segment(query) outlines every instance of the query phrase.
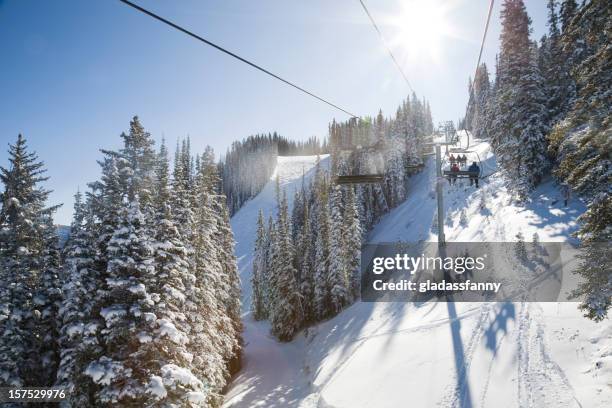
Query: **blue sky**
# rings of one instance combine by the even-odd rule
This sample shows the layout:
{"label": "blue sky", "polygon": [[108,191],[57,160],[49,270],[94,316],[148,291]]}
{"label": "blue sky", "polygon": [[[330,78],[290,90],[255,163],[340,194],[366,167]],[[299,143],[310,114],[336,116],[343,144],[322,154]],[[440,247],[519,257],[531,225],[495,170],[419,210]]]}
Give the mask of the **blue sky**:
{"label": "blue sky", "polygon": [[[158,141],[164,136],[172,147],[178,138],[190,136],[195,150],[200,151],[208,144],[222,154],[232,142],[258,132],[277,131],[291,139],[304,139],[313,135],[325,137],[330,119],[346,120],[347,116],[114,0],[81,1],[0,0],[0,91],[0,165],[7,166],[6,146],[21,132],[47,165],[52,203],[65,203],[56,216],[57,223],[70,223],[73,193],[98,177],[99,148],[119,148],[119,134],[128,128],[130,118],[135,114]],[[134,0],[139,4],[160,14],[359,115],[373,115],[380,109],[390,116],[409,91],[362,10],[358,0],[262,1]],[[464,112],[467,95],[467,77],[473,74],[489,0],[365,0],[368,7],[392,46],[417,94],[430,100],[435,121],[459,118]],[[501,0],[497,0],[483,57],[492,68],[499,41],[499,11]],[[545,33],[546,9],[544,0],[526,0],[527,9],[533,21],[533,39]]]}

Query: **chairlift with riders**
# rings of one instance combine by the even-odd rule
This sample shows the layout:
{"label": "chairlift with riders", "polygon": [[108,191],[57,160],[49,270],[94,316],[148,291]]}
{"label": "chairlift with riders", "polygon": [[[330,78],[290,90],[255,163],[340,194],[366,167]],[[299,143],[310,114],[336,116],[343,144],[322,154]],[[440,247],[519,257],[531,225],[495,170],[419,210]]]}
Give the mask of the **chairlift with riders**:
{"label": "chairlift with riders", "polygon": [[[464,149],[456,149],[450,149],[449,162],[451,167],[443,170],[443,174],[448,178],[452,176],[456,178],[482,178],[482,167],[480,158],[477,152]],[[466,167],[468,162],[471,162],[471,168],[475,163],[478,169],[477,171],[470,171],[468,166],[468,169],[462,170],[461,167]],[[453,153],[462,153],[465,158],[463,161],[454,159]],[[458,164],[463,163],[458,170],[452,170],[452,166],[456,163]],[[467,153],[470,157],[464,155]]]}

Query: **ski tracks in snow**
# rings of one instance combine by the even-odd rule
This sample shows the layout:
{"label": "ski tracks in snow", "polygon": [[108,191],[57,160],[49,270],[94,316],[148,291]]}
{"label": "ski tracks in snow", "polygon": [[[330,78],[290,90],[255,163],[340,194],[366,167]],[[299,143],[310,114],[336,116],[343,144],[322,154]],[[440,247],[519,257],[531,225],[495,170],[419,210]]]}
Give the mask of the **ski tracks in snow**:
{"label": "ski tracks in snow", "polygon": [[[480,308],[480,312],[475,325],[471,332],[466,346],[463,350],[459,350],[455,347],[454,353],[463,353],[460,359],[456,354],[455,359],[462,362],[461,367],[456,367],[455,375],[452,381],[447,387],[444,395],[438,405],[441,407],[469,407],[467,396],[470,393],[469,388],[469,371],[474,355],[483,336],[485,330],[485,326],[489,319],[490,312],[492,307],[490,303],[486,303]],[[451,329],[459,331],[459,326],[452,327],[453,323],[450,319]],[[453,333],[452,336],[460,336],[460,333]]]}
{"label": "ski tracks in snow", "polygon": [[[495,349],[491,354],[486,378],[470,378],[470,369],[472,362],[484,349],[479,347],[487,325],[491,318],[493,304],[487,303],[482,306],[476,322],[470,333],[461,358],[462,366],[457,368],[445,390],[445,394],[437,404],[441,407],[471,408],[473,406],[487,407],[487,396],[496,361],[496,355],[503,343],[516,346],[516,377],[511,380],[516,386],[517,407],[526,408],[553,407],[582,407],[564,371],[552,358],[548,350],[546,342],[542,309],[539,304],[524,302],[520,303],[516,329],[511,332],[504,333],[500,338]],[[455,350],[456,354],[462,350]],[[470,390],[470,383],[474,385]]]}
{"label": "ski tracks in snow", "polygon": [[528,408],[535,407],[583,407],[575,397],[575,393],[564,372],[556,362],[551,358],[547,348],[544,332],[542,308],[536,303],[521,302],[519,312],[517,338],[518,351],[517,356],[518,361],[517,368],[517,395],[519,406]]}

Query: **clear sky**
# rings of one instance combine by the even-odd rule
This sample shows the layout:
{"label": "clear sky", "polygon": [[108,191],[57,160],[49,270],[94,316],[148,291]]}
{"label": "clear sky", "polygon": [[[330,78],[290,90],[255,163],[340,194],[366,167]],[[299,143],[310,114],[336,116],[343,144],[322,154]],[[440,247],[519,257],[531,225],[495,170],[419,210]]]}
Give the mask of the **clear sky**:
{"label": "clear sky", "polygon": [[[312,136],[325,137],[330,119],[345,120],[347,116],[271,78],[140,13],[115,0],[77,1],[0,0],[0,165],[7,166],[7,148],[21,132],[47,165],[52,203],[65,203],[56,216],[57,223],[70,223],[73,192],[99,177],[98,148],[119,148],[121,132],[128,129],[130,118],[136,113],[157,141],[164,136],[172,148],[177,139],[190,135],[195,150],[200,151],[208,144],[222,154],[232,142],[258,132],[276,131],[294,140]],[[392,114],[409,92],[357,0],[316,0],[302,1],[258,0],[177,1],[133,0],[170,19],[357,114],[374,115],[380,107],[386,115]],[[393,48],[416,93],[429,99],[435,120],[456,120],[463,115],[467,97],[467,79],[474,71],[489,0],[364,0]],[[499,12],[501,0],[496,1],[483,59],[492,68],[499,41]],[[527,9],[533,21],[533,38],[539,38],[546,31],[546,1],[526,0]]]}

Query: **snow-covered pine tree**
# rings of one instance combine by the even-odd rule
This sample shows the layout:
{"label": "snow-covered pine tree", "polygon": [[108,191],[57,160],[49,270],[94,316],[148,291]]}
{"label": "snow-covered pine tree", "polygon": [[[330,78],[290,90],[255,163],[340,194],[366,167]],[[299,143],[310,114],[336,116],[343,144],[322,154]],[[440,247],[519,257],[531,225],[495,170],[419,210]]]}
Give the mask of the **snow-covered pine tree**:
{"label": "snow-covered pine tree", "polygon": [[118,169],[118,158],[116,153],[104,151],[105,157],[99,163],[102,170],[102,176],[100,180],[89,184],[91,191],[87,193],[85,224],[82,231],[73,236],[79,238],[79,247],[70,252],[71,247],[67,248],[67,265],[62,306],[61,353],[62,359],[57,378],[58,385],[77,385],[65,405],[94,406],[98,403],[100,386],[86,373],[91,362],[104,358],[105,346],[105,338],[102,332],[105,322],[100,313],[109,295],[106,279],[109,258],[107,248],[120,222],[123,199],[126,193],[127,186]]}
{"label": "snow-covered pine tree", "polygon": [[543,79],[544,89],[547,101],[546,103],[547,111],[547,126],[552,126],[565,116],[575,95],[575,84],[570,75],[569,59],[563,50],[559,26],[555,0],[549,0],[547,5],[548,9],[548,25],[549,29],[548,36],[543,37],[538,54],[538,61]]}
{"label": "snow-covered pine tree", "polygon": [[291,229],[293,242],[298,242],[298,237],[303,227],[304,215],[305,208],[307,204],[306,201],[306,197],[305,174],[302,175],[301,188],[296,190],[294,196],[292,212],[291,216],[292,222]]}
{"label": "snow-covered pine tree", "polygon": [[96,269],[102,272],[106,270],[107,255],[106,248],[108,242],[112,236],[119,222],[121,205],[124,198],[125,190],[124,182],[122,181],[117,163],[117,158],[107,152],[103,152],[106,156],[99,163],[102,175],[100,180],[90,183],[89,186],[91,190],[90,197],[91,197],[90,204],[95,220],[94,230],[96,246]]}
{"label": "snow-covered pine tree", "polygon": [[302,314],[301,299],[297,277],[297,272],[293,266],[294,250],[290,235],[288,209],[286,194],[284,190],[279,205],[279,217],[276,230],[276,253],[271,284],[273,288],[274,300],[270,313],[271,332],[282,341],[290,341],[302,324]]}
{"label": "snow-covered pine tree", "polygon": [[134,116],[130,123],[130,129],[128,134],[122,133],[121,135],[124,145],[120,152],[120,157],[126,161],[127,166],[124,171],[126,172],[128,185],[128,200],[132,202],[137,194],[141,207],[141,211],[147,215],[152,211],[152,192],[156,154],[154,148],[154,142],[149,133],[145,131],[137,116]]}
{"label": "snow-covered pine tree", "polygon": [[41,314],[36,330],[33,334],[39,342],[36,353],[43,363],[40,375],[45,384],[54,384],[59,363],[60,353],[58,340],[60,325],[58,317],[62,299],[61,280],[61,265],[59,243],[59,239],[51,213],[43,213],[37,221],[41,229],[43,245],[42,254],[42,268],[40,272],[39,284],[33,300]]}
{"label": "snow-covered pine tree", "polygon": [[612,80],[612,52],[610,48],[612,27],[612,10],[606,0],[591,0],[574,15],[575,3],[569,1],[562,3],[561,17],[564,24],[562,40],[565,52],[571,50],[576,43],[581,45],[580,58],[575,58],[572,74],[576,84],[577,96],[565,120],[557,124],[549,136],[551,144],[551,151],[558,163],[554,174],[568,184],[577,192],[583,196],[588,206],[587,212],[580,217],[581,227],[577,235],[582,239],[583,253],[582,263],[579,273],[584,279],[582,285],[574,294],[585,298],[581,306],[586,316],[598,321],[607,316],[610,306],[612,275],[609,263],[609,246],[603,245],[612,239],[612,203],[610,145],[612,130],[611,110],[612,100],[608,87]]}
{"label": "snow-covered pine tree", "polygon": [[484,128],[487,136],[493,145],[496,143],[497,136],[499,133],[500,125],[498,112],[497,112],[499,105],[497,102],[497,91],[499,87],[499,56],[497,53],[495,61],[495,76],[492,82],[488,93],[488,97],[485,105]]}
{"label": "snow-covered pine tree", "polygon": [[581,266],[576,272],[582,279],[578,287],[572,294],[575,298],[581,299],[580,309],[584,311],[586,317],[598,322],[606,318],[612,305],[612,258],[609,244],[612,239],[612,196],[602,192],[591,201],[586,212],[580,218],[582,225],[579,234],[581,241]]}
{"label": "snow-covered pine tree", "polygon": [[343,223],[343,234],[345,241],[345,256],[348,275],[349,289],[352,302],[360,297],[361,266],[361,254],[362,234],[354,192],[352,187],[347,189],[345,209]]}
{"label": "snow-covered pine tree", "polygon": [[475,138],[487,138],[488,136],[486,127],[487,119],[487,105],[490,95],[490,83],[489,76],[486,64],[482,63],[477,69],[473,87],[474,111],[472,121],[472,128],[471,130]]}
{"label": "snow-covered pine tree", "polygon": [[415,143],[402,143],[402,139],[399,137],[393,137],[390,142],[391,148],[391,152],[395,152],[388,158],[390,159],[387,163],[386,173],[392,198],[392,202],[388,204],[394,207],[403,202],[407,198],[406,180],[408,176],[406,169],[406,163],[411,164],[412,160],[407,159],[409,154],[406,149]]}
{"label": "snow-covered pine tree", "polygon": [[58,258],[57,241],[50,236],[53,227],[51,219],[58,206],[46,207],[46,202],[50,192],[41,187],[40,183],[46,181],[44,165],[35,153],[28,151],[26,141],[20,134],[15,144],[9,146],[9,168],[0,167],[0,180],[4,185],[4,191],[1,195],[0,226],[0,330],[3,334],[0,339],[0,386],[46,386],[54,384],[54,371],[58,362],[56,339],[46,337],[56,332],[55,317],[58,284],[57,279]]}
{"label": "snow-covered pine tree", "polygon": [[193,191],[193,178],[191,166],[191,157],[190,146],[188,140],[183,140],[181,144],[177,143],[174,161],[173,175],[171,183],[172,187],[172,198],[171,203],[175,225],[179,228],[179,232],[184,241],[193,245],[194,239],[194,208],[198,208]]}
{"label": "snow-covered pine tree", "polygon": [[133,404],[144,404],[151,398],[146,387],[152,377],[158,373],[158,367],[149,359],[145,361],[147,343],[153,340],[152,333],[158,330],[159,337],[167,337],[169,342],[178,345],[185,344],[187,337],[175,328],[173,324],[157,317],[155,304],[159,299],[159,294],[150,292],[151,287],[147,284],[153,280],[155,275],[154,254],[150,238],[147,234],[145,221],[136,195],[130,204],[123,204],[119,225],[109,242],[107,248],[109,262],[106,277],[107,289],[100,312],[106,326],[100,330],[104,341],[104,354],[88,364],[85,373],[98,387],[94,400],[96,404],[128,405]]}
{"label": "snow-covered pine tree", "polygon": [[527,258],[527,250],[525,242],[525,238],[521,231],[520,231],[516,234],[515,239],[516,237],[516,242],[514,246],[515,254],[520,261],[525,261]]}
{"label": "snow-covered pine tree", "polygon": [[266,261],[267,267],[264,276],[264,281],[266,284],[266,293],[268,312],[268,319],[271,320],[271,315],[275,309],[277,302],[277,296],[275,282],[276,284],[276,271],[278,268],[279,261],[278,261],[280,249],[279,250],[278,228],[271,215],[268,220],[267,235],[268,238],[266,254]]}
{"label": "snow-covered pine tree", "polygon": [[[186,285],[190,285],[192,275],[190,270],[189,253],[173,221],[170,204],[169,175],[169,167],[167,149],[162,141],[155,168],[155,177],[153,195],[155,218],[155,235],[153,245],[156,272],[147,283],[147,287],[155,304],[156,324],[138,333],[138,340],[141,344],[140,358],[145,361],[160,361],[153,367],[156,372],[148,378],[146,391],[149,396],[148,404],[167,405],[165,404],[184,405],[190,402],[206,400],[208,390],[192,371],[193,357],[188,339],[191,329],[186,314]],[[190,379],[186,383],[183,378]]]}
{"label": "snow-covered pine tree", "polygon": [[331,309],[330,300],[330,289],[328,285],[327,275],[329,274],[329,264],[330,260],[329,256],[330,240],[330,221],[328,205],[328,186],[321,174],[318,180],[315,178],[315,184],[316,204],[315,208],[316,226],[316,232],[314,244],[315,255],[313,269],[314,267],[314,301],[316,317],[320,320],[329,315]]}
{"label": "snow-covered pine tree", "polygon": [[562,0],[558,16],[561,35],[558,44],[557,57],[559,65],[559,73],[558,83],[560,87],[560,91],[563,96],[563,108],[560,119],[571,109],[574,104],[577,93],[575,76],[573,72],[582,62],[586,57],[588,53],[588,47],[583,39],[572,38],[570,27],[575,16],[582,13],[584,6],[579,7],[575,0]]}
{"label": "snow-covered pine tree", "polygon": [[266,237],[264,249],[264,262],[265,268],[263,269],[262,276],[264,298],[266,301],[266,308],[269,320],[269,314],[272,307],[272,290],[271,286],[274,250],[273,244],[275,229],[274,220],[272,216],[269,216],[265,230],[265,235]]}
{"label": "snow-covered pine tree", "polygon": [[90,380],[84,373],[90,361],[102,352],[97,336],[98,329],[101,323],[94,312],[92,294],[96,292],[101,283],[99,273],[95,268],[96,247],[93,232],[94,225],[91,201],[83,202],[82,193],[78,192],[75,196],[74,212],[70,232],[70,237],[64,249],[64,258],[63,273],[65,277],[62,287],[63,295],[62,303],[59,313],[61,326],[59,339],[60,351],[60,362],[57,374],[56,385],[67,390],[68,398],[63,405],[85,407],[93,406],[93,401],[89,399],[95,390]]}
{"label": "snow-covered pine tree", "polygon": [[251,308],[254,320],[265,320],[268,316],[266,293],[264,289],[264,279],[266,268],[266,243],[267,237],[264,222],[263,212],[260,209],[257,222],[257,229],[253,260],[251,284],[252,285]]}
{"label": "snow-covered pine tree", "polygon": [[464,123],[460,123],[461,127],[471,132],[475,131],[474,130],[474,119],[476,107],[476,99],[474,89],[474,82],[470,76],[468,79],[468,93],[469,91],[468,103],[465,116],[463,122]]}
{"label": "snow-covered pine tree", "polygon": [[328,297],[330,310],[327,312],[333,315],[338,313],[349,303],[350,295],[348,277],[349,274],[346,256],[345,230],[343,228],[343,201],[342,192],[339,186],[335,186],[332,190],[330,204],[331,209],[330,228],[334,233],[330,234],[329,241],[329,261],[328,272],[325,278],[327,281],[326,286],[329,290]]}
{"label": "snow-covered pine tree", "polygon": [[495,133],[492,139],[500,164],[508,178],[511,189],[514,190],[520,200],[525,199],[529,191],[540,182],[549,165],[546,155],[545,99],[542,88],[542,81],[537,64],[535,45],[529,40],[530,22],[523,0],[504,0],[501,16],[502,20],[501,49],[499,68],[499,77],[496,93],[497,104]]}
{"label": "snow-covered pine tree", "polygon": [[302,297],[302,307],[304,324],[312,323],[315,319],[314,289],[313,270],[314,261],[313,240],[313,231],[311,227],[311,220],[309,207],[307,204],[304,209],[303,220],[303,225],[298,238],[298,245],[299,251],[303,255],[297,259],[301,260],[299,267],[299,290]]}
{"label": "snow-covered pine tree", "polygon": [[200,185],[210,204],[216,225],[214,238],[218,253],[218,258],[221,265],[222,276],[220,281],[222,285],[217,292],[219,304],[224,306],[226,316],[231,320],[232,328],[228,330],[227,335],[234,340],[234,346],[225,357],[231,374],[235,373],[240,369],[241,361],[242,338],[241,295],[240,280],[234,250],[234,241],[229,219],[225,195],[220,193],[220,181],[217,171],[217,167],[214,161],[214,153],[211,147],[207,146],[200,160],[200,170],[201,176]]}
{"label": "snow-covered pine tree", "polygon": [[560,7],[560,13],[561,27],[564,33],[569,28],[572,21],[576,14],[577,14],[578,6],[575,0],[562,0]]}
{"label": "snow-covered pine tree", "polygon": [[194,359],[194,371],[199,378],[205,378],[211,387],[208,403],[215,406],[221,403],[221,391],[229,376],[227,363],[238,344],[233,324],[222,301],[228,296],[229,282],[226,282],[217,235],[217,219],[212,206],[208,181],[201,171],[195,176],[193,188],[187,191],[189,205],[193,210],[193,223],[189,230],[192,234],[193,252],[193,276],[187,291],[187,313],[191,328],[190,337]]}

